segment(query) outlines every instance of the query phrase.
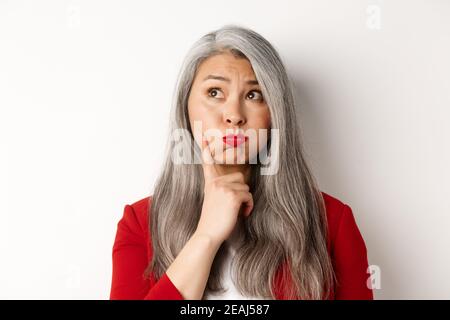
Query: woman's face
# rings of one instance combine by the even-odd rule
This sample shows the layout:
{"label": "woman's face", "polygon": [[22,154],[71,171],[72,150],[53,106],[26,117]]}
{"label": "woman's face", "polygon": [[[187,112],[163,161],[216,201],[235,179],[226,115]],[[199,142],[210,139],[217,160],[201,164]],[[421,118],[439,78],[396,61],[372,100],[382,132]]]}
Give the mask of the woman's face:
{"label": "woman's face", "polygon": [[[245,163],[249,163],[249,159],[253,159],[260,150],[266,145],[270,127],[270,112],[265,100],[262,95],[250,62],[244,58],[236,58],[231,53],[227,52],[222,54],[212,56],[203,61],[198,68],[191,89],[188,101],[188,111],[190,124],[197,144],[201,147],[201,140],[207,132],[212,133],[211,129],[216,129],[215,140],[214,145],[219,147],[223,153],[215,152],[214,160],[219,163],[232,164],[243,164],[242,160],[237,160],[245,158]],[[235,137],[226,139],[224,137],[229,134],[243,134],[249,138],[244,140]],[[267,130],[267,135],[259,135],[261,129]],[[255,147],[249,148],[251,142]],[[197,125],[201,123],[201,128]]]}

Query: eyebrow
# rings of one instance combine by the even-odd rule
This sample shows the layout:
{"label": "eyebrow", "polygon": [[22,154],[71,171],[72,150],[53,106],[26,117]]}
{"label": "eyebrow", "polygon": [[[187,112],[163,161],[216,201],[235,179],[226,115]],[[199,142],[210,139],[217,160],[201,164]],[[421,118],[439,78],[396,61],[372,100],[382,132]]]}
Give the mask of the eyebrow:
{"label": "eyebrow", "polygon": [[[205,81],[209,79],[219,80],[228,82],[232,81],[230,79],[222,76],[213,75],[209,75],[202,80]],[[249,80],[245,82],[248,84],[255,85],[257,85],[259,84],[257,80]]]}

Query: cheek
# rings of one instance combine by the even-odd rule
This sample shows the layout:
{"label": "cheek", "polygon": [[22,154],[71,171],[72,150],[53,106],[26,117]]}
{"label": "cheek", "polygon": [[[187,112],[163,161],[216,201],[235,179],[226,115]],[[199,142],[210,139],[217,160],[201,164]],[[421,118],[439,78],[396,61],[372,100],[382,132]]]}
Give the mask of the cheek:
{"label": "cheek", "polygon": [[258,112],[260,113],[254,115],[250,127],[260,130],[263,129],[270,130],[271,125],[271,121],[270,112],[268,111],[266,112]]}
{"label": "cheek", "polygon": [[270,129],[271,125],[271,117],[269,108],[267,107],[266,111],[264,113],[263,120],[264,118],[263,123],[264,121],[264,126],[266,129]]}
{"label": "cheek", "polygon": [[191,128],[193,126],[195,121],[196,122],[201,123],[202,130],[204,131],[210,128],[218,128],[218,126],[220,122],[220,117],[219,115],[207,110],[207,108],[204,108],[200,106],[198,107],[193,109],[189,114],[189,120],[191,124]]}
{"label": "cheek", "polygon": [[[271,123],[271,119],[269,111],[262,113],[258,118],[258,122],[255,124],[258,130],[258,136],[257,134],[258,142],[259,149],[260,151],[262,147],[266,145],[268,140],[270,136]],[[265,136],[263,133],[265,130]],[[261,138],[260,140],[260,136],[261,134]]]}
{"label": "cheek", "polygon": [[190,105],[188,109],[189,119],[191,129],[195,139],[200,146],[201,144],[202,137],[205,131],[209,129],[216,129],[220,128],[220,115],[215,112],[209,111],[208,108],[202,105],[201,101],[196,105]]}
{"label": "cheek", "polygon": [[203,118],[202,113],[198,111],[198,108],[190,108],[189,111],[189,118],[192,134],[194,135],[194,139],[200,147],[201,145],[202,134],[205,127],[205,122]]}

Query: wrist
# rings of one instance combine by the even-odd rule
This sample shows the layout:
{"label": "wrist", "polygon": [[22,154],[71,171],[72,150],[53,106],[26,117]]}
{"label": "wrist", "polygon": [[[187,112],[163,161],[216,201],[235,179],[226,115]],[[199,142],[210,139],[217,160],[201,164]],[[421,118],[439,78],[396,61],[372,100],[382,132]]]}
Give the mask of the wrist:
{"label": "wrist", "polygon": [[218,249],[222,243],[223,242],[218,239],[217,239],[209,234],[201,231],[196,230],[193,235],[192,237],[203,243],[205,243],[208,247],[216,249]]}

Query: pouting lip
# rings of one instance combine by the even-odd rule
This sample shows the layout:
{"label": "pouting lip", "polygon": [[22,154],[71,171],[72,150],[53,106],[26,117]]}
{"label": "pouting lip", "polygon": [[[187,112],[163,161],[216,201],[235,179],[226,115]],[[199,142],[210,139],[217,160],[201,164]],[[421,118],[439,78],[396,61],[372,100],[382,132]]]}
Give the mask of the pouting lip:
{"label": "pouting lip", "polygon": [[223,142],[229,145],[231,145],[236,146],[241,144],[248,140],[248,136],[241,134],[233,135],[235,134],[228,134],[230,135],[223,136]]}

